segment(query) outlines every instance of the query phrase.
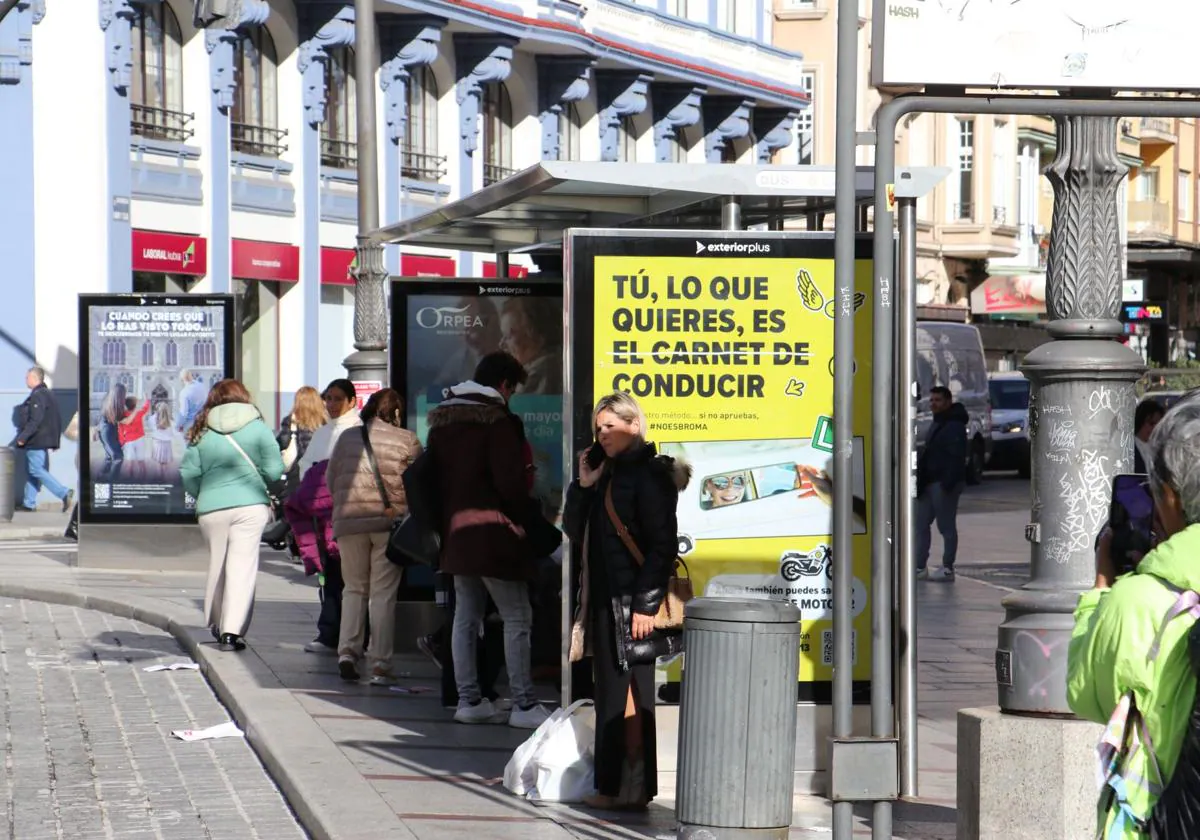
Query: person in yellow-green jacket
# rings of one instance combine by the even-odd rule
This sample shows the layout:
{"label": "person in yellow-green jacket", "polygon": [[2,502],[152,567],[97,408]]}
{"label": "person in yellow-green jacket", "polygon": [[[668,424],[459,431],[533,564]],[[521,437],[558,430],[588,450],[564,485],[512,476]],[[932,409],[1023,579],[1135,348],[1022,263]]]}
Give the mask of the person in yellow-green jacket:
{"label": "person in yellow-green jacket", "polygon": [[[1103,789],[1098,806],[1098,837],[1108,840],[1143,840],[1148,837],[1147,822],[1180,757],[1198,684],[1189,660],[1188,637],[1197,613],[1183,609],[1189,592],[1200,591],[1200,396],[1182,400],[1166,414],[1150,439],[1149,483],[1154,497],[1157,544],[1139,563],[1135,572],[1117,578],[1111,550],[1111,534],[1105,533],[1098,542],[1095,586],[1079,598],[1068,656],[1067,697],[1071,709],[1081,718],[1110,725],[1105,738],[1119,744],[1125,735],[1137,743],[1150,740],[1150,749],[1136,749],[1113,761],[1111,784]],[[1136,707],[1125,727],[1124,709]]]}

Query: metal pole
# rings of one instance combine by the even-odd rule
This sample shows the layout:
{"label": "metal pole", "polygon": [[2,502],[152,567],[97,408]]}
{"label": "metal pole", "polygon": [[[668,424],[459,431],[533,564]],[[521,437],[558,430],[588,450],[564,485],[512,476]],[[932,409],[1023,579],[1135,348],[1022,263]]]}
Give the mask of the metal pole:
{"label": "metal pole", "polygon": [[[1094,579],[1094,539],[1107,519],[1112,476],[1132,468],[1135,382],[1146,369],[1139,354],[1116,341],[1124,334],[1118,316],[1121,300],[1120,187],[1128,169],[1117,157],[1117,117],[1057,116],[1057,155],[1046,172],[1055,196],[1046,284],[1049,341],[1028,354],[1021,369],[1031,381],[1030,422],[1033,503],[1027,536],[1031,544],[1031,581],[1001,601],[1007,613],[998,635],[997,672],[999,705],[1003,711],[1039,714],[1070,714],[1064,678],[1067,646],[1074,627],[1073,613],[1080,594],[1090,588]],[[1027,643],[1029,638],[1037,639],[1036,654]]]}
{"label": "metal pole", "polygon": [[[1120,261],[1118,189],[1124,173],[1115,152],[1115,129],[1111,118],[1134,116],[1197,117],[1200,107],[1196,101],[1128,98],[1075,99],[1022,96],[958,97],[916,95],[899,97],[882,106],[877,115],[876,214],[887,208],[885,186],[895,175],[894,143],[899,120],[908,113],[1050,114],[1058,118],[1059,155],[1051,169],[1056,198],[1047,302],[1054,340],[1029,354],[1022,368],[1032,382],[1030,414],[1034,494],[1027,536],[1032,543],[1031,581],[1005,600],[1006,620],[999,630],[996,668],[1000,705],[1003,711],[1031,714],[1067,714],[1064,675],[1074,606],[1092,578],[1091,542],[1107,515],[1108,486],[1113,473],[1128,468],[1131,459],[1133,384],[1145,368],[1139,355],[1112,339],[1121,334],[1118,320]],[[890,266],[894,253],[891,242],[876,242],[876,270]]]}
{"label": "metal pole", "polygon": [[497,278],[503,280],[508,278],[510,265],[508,252],[501,252],[496,254],[495,265]]}
{"label": "metal pole", "polygon": [[738,197],[732,196],[728,196],[722,199],[721,216],[721,229],[727,231],[735,231],[743,229],[741,217],[741,205]]}
{"label": "metal pole", "polygon": [[379,191],[375,83],[379,64],[374,0],[355,0],[355,53],[358,228],[356,250],[354,321],[355,351],[343,361],[351,380],[388,383],[386,349],[388,344],[386,302],[386,273],[383,257],[383,246],[371,239],[370,234],[379,227]]}
{"label": "metal pole", "polygon": [[899,602],[899,688],[898,703],[901,797],[918,797],[918,742],[917,695],[918,635],[914,546],[915,439],[915,325],[916,201],[910,197],[898,200],[899,244],[896,326],[899,340],[894,342],[898,351],[897,376],[892,390],[897,411],[896,426],[895,480],[896,539],[894,544]]}
{"label": "metal pole", "polygon": [[[854,352],[855,234],[857,87],[852,81],[858,76],[858,0],[838,0],[836,77],[846,82],[836,86],[835,200],[834,333],[834,359],[833,548],[833,603],[832,736],[846,739],[853,735],[852,663],[853,659],[852,566],[852,496],[853,486]],[[836,800],[833,805],[833,840],[853,840],[853,803]],[[884,836],[890,838],[891,826],[888,818]],[[876,814],[875,829],[881,828]]]}

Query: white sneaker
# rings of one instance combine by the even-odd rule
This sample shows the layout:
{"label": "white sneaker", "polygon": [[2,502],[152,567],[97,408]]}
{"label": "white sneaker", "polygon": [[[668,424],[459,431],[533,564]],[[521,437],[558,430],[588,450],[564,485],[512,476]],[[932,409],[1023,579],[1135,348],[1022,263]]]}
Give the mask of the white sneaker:
{"label": "white sneaker", "polygon": [[549,718],[550,712],[540,703],[527,709],[513,708],[508,719],[508,725],[514,728],[532,730],[536,729]]}
{"label": "white sneaker", "polygon": [[918,569],[915,574],[915,578],[918,580],[928,580],[930,576],[928,568],[924,568],[922,569]]}
{"label": "white sneaker", "polygon": [[319,640],[315,639],[304,645],[304,651],[311,653],[325,655],[337,655],[337,648],[329,646]]}
{"label": "white sneaker", "polygon": [[495,708],[490,700],[482,699],[477,705],[464,705],[460,704],[455,713],[454,718],[455,722],[465,724],[491,724],[497,715]]}
{"label": "white sneaker", "polygon": [[508,698],[498,698],[492,703],[497,712],[510,712],[514,706],[512,699]]}
{"label": "white sneaker", "polygon": [[947,582],[953,582],[955,579],[955,570],[951,567],[940,567],[937,571],[932,573],[931,578],[936,581]]}

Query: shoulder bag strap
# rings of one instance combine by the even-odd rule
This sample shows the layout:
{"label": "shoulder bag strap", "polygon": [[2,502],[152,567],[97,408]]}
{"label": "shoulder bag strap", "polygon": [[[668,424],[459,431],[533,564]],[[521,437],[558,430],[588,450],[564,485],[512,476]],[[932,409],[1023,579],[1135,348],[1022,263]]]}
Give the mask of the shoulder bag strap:
{"label": "shoulder bag strap", "polygon": [[360,428],[367,460],[373,474],[377,487],[386,509],[390,509],[392,505],[381,474],[369,436],[367,424],[363,424]]}
{"label": "shoulder bag strap", "polygon": [[612,496],[612,482],[611,477],[605,491],[604,501],[607,514],[622,542],[640,567],[645,564],[644,556],[634,541],[628,530],[616,512]]}
{"label": "shoulder bag strap", "polygon": [[237,451],[246,462],[252,469],[255,475],[263,485],[264,489],[266,489],[269,497],[271,495],[270,490],[258,467],[255,463],[233,437],[231,433],[228,435],[222,435]]}

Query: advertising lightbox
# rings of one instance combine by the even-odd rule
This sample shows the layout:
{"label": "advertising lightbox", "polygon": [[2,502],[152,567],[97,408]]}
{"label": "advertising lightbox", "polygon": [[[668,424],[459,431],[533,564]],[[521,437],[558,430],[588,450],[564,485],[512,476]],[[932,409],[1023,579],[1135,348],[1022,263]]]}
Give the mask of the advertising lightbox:
{"label": "advertising lightbox", "polygon": [[236,373],[234,297],[226,295],[146,295],[80,295],[80,518],[82,523],[135,524],[195,523],[194,500],[184,492],[179,471],[189,432],[214,383]]}
{"label": "advertising lightbox", "polygon": [[[687,563],[697,595],[788,600],[802,611],[800,699],[828,700],[832,675],[833,566],[845,563],[853,569],[854,674],[856,692],[866,691],[870,670],[870,547],[866,466],[869,461],[872,249],[869,238],[856,239],[856,290],[834,291],[833,234],[622,231],[571,231],[568,238],[571,342],[570,378],[572,447],[577,453],[592,444],[591,411],[598,397],[623,390],[638,398],[649,422],[648,437],[662,453],[689,462],[693,479],[678,501],[679,549]],[[832,462],[833,440],[833,312],[838,301],[853,306],[857,318],[853,471],[853,544],[834,553],[832,541]],[[678,679],[678,662],[668,676]]]}

